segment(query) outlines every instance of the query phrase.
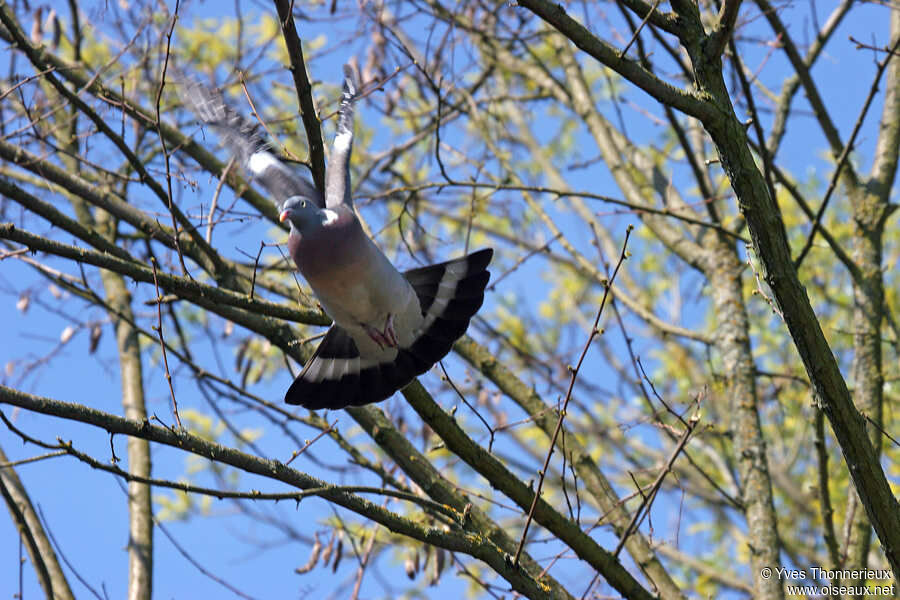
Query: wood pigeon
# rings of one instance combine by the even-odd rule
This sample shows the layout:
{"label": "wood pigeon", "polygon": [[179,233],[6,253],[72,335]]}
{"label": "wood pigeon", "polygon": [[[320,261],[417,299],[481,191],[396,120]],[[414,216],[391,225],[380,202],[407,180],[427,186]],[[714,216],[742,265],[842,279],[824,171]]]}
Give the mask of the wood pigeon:
{"label": "wood pigeon", "polygon": [[285,395],[285,402],[313,409],[336,409],[383,401],[447,355],[455,341],[465,333],[471,319],[481,306],[490,275],[487,269],[494,250],[487,248],[454,260],[400,273],[364,232],[352,206],[349,165],[353,138],[354,102],[357,92],[355,72],[345,65],[343,91],[338,114],[337,130],[328,166],[324,199],[317,189],[271,153],[259,129],[227,105],[221,95],[195,82],[185,82],[181,89],[183,99],[201,121],[212,127],[238,160],[281,205],[280,220],[290,222],[289,251],[295,263],[334,323]]}

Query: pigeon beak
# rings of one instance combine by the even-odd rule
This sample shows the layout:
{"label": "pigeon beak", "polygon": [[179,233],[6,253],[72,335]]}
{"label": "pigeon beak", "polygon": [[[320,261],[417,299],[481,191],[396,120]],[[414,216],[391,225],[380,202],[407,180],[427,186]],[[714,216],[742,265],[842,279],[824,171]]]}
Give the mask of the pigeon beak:
{"label": "pigeon beak", "polygon": [[279,220],[280,222],[284,222],[289,219],[290,210],[285,210],[280,213]]}

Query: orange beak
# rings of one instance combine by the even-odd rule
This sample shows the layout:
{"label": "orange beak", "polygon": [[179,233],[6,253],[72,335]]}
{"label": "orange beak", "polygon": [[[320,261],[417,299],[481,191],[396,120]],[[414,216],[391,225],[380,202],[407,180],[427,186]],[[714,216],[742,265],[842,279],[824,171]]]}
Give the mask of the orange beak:
{"label": "orange beak", "polygon": [[280,222],[284,222],[289,219],[289,210],[285,210],[280,213],[279,220]]}

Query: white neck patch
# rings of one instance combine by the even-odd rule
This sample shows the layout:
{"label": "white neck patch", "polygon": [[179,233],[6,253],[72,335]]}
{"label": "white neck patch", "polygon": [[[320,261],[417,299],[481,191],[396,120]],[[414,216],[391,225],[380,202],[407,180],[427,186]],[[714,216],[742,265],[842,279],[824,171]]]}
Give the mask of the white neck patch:
{"label": "white neck patch", "polygon": [[335,211],[328,209],[323,209],[322,212],[325,216],[325,218],[322,222],[323,225],[327,226],[337,221],[338,219],[338,215]]}

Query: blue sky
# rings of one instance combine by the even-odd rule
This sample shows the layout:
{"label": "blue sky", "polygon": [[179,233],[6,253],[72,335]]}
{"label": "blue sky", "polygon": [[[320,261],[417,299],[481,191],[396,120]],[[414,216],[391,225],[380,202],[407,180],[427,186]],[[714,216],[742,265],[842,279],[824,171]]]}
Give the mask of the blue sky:
{"label": "blue sky", "polygon": [[[96,355],[87,354],[89,327],[78,330],[51,361],[22,377],[21,361],[39,358],[57,345],[60,333],[75,322],[87,325],[103,316],[74,299],[59,301],[32,269],[17,260],[0,262],[0,321],[3,325],[0,366],[13,361],[13,372],[2,381],[28,392],[119,413],[121,409],[114,338],[108,323]],[[70,564],[91,586],[112,598],[124,597],[127,579],[127,513],[122,485],[110,475],[94,471],[70,458],[58,458],[24,465],[17,470]],[[283,532],[242,516],[231,502],[213,500],[209,517],[164,525],[200,564],[256,598],[316,595],[346,597],[348,588],[334,590],[334,581],[353,582],[356,564],[350,552],[343,560],[337,580],[318,574],[294,575],[292,570],[306,562],[309,551],[301,544],[285,542]],[[869,32],[876,32],[876,44],[886,43],[886,8],[864,4],[842,27],[813,72],[845,140],[849,135],[875,69],[871,52],[858,50],[847,38],[850,34],[869,42]],[[230,597],[230,593],[189,564],[160,531],[156,532],[156,598]],[[2,409],[22,430],[42,438],[72,440],[77,448],[98,457],[109,457],[110,436],[93,428],[6,407]],[[796,117],[780,154],[794,173],[831,172],[825,142],[811,117]],[[290,503],[253,505],[252,509],[291,521],[307,536],[327,528],[307,525],[334,516],[326,502],[310,498],[297,507]],[[0,600],[18,592],[18,539],[9,519],[0,518]],[[169,393],[159,361],[146,361],[144,377],[149,411],[171,422]],[[385,559],[365,578],[364,597],[388,597],[394,583],[404,590],[402,564]],[[259,443],[268,457],[287,459],[294,447],[258,416],[239,414],[241,426],[266,431]],[[272,238],[272,228],[253,221],[223,229],[223,242],[253,253],[261,236]],[[362,47],[353,42],[335,45],[315,66],[314,79],[337,83],[341,65]],[[153,447],[155,477],[176,479],[184,473],[189,456],[166,448]],[[210,412],[184,368],[173,367],[181,409]],[[762,81],[772,86],[785,76],[785,60],[778,50],[766,59],[766,49],[758,49],[747,61],[751,70],[766,60]],[[575,189],[614,189],[606,171],[596,168],[570,172]],[[430,597],[455,597],[468,585],[450,565],[437,588],[425,588]],[[625,118],[631,134],[646,140],[659,139],[664,132],[626,106]],[[527,297],[539,267],[529,266],[507,279],[496,294],[514,290]],[[858,154],[867,166],[880,110],[880,97],[874,105],[860,140]],[[340,32],[321,21],[300,24],[305,38],[327,35],[330,42],[350,36],[353,22]],[[2,429],[0,442],[12,461],[39,453]],[[255,393],[278,400],[290,379],[286,372],[253,386]],[[785,20],[798,32],[809,26],[807,5],[786,8]],[[344,462],[343,454],[331,453],[327,441],[313,447],[316,458],[329,465]],[[185,5],[192,15],[215,17],[222,4],[208,2]],[[334,483],[342,483],[341,477],[308,461],[295,466]],[[280,486],[242,474],[240,489],[282,490]],[[25,598],[41,596],[29,563],[24,566]],[[102,2],[85,6],[99,32],[111,24],[103,19]],[[358,429],[346,414],[329,415],[347,436]],[[672,519],[675,503],[659,503],[653,516],[660,522]],[[593,353],[587,366],[595,381],[609,371]],[[191,193],[210,195],[216,183],[203,180],[199,191],[181,190],[180,197],[192,203]],[[20,290],[31,289],[32,301],[26,315],[16,308]],[[250,2],[242,7],[247,16],[271,10],[270,4]],[[765,34],[765,24],[758,18],[740,32]],[[450,256],[460,251],[462,240],[450,240],[440,248]],[[564,566],[555,573],[564,580],[585,572]],[[77,597],[91,597],[74,576],[69,578]],[[212,315],[209,330],[221,335],[225,322]],[[118,457],[125,457],[125,439],[118,435],[113,441]],[[536,559],[554,554],[536,543],[530,550]],[[636,340],[640,353],[651,353],[653,340]],[[403,400],[397,394],[385,407],[399,413]],[[625,96],[647,105],[638,90],[625,88]],[[689,309],[683,318],[702,324],[703,314]],[[629,215],[615,218],[620,230],[637,219]],[[823,21],[832,3],[818,3],[819,21]],[[484,315],[497,308],[497,296],[487,298]],[[217,481],[204,472],[195,483],[215,485]],[[389,146],[391,134],[383,133],[372,144]],[[433,388],[437,375],[432,371],[422,381]],[[277,77],[284,85],[292,86],[287,70]],[[802,110],[809,109],[800,93],[794,103]],[[241,543],[248,538],[263,541],[260,547]],[[608,548],[615,544],[610,535],[599,538]],[[222,359],[229,369],[235,357],[226,353]],[[406,255],[399,262],[407,268],[415,265]],[[50,234],[46,226],[33,229],[38,234]],[[363,106],[361,119],[373,118]],[[455,360],[450,372],[462,373]],[[20,218],[13,209],[6,218]],[[596,154],[587,146],[585,155]]]}

